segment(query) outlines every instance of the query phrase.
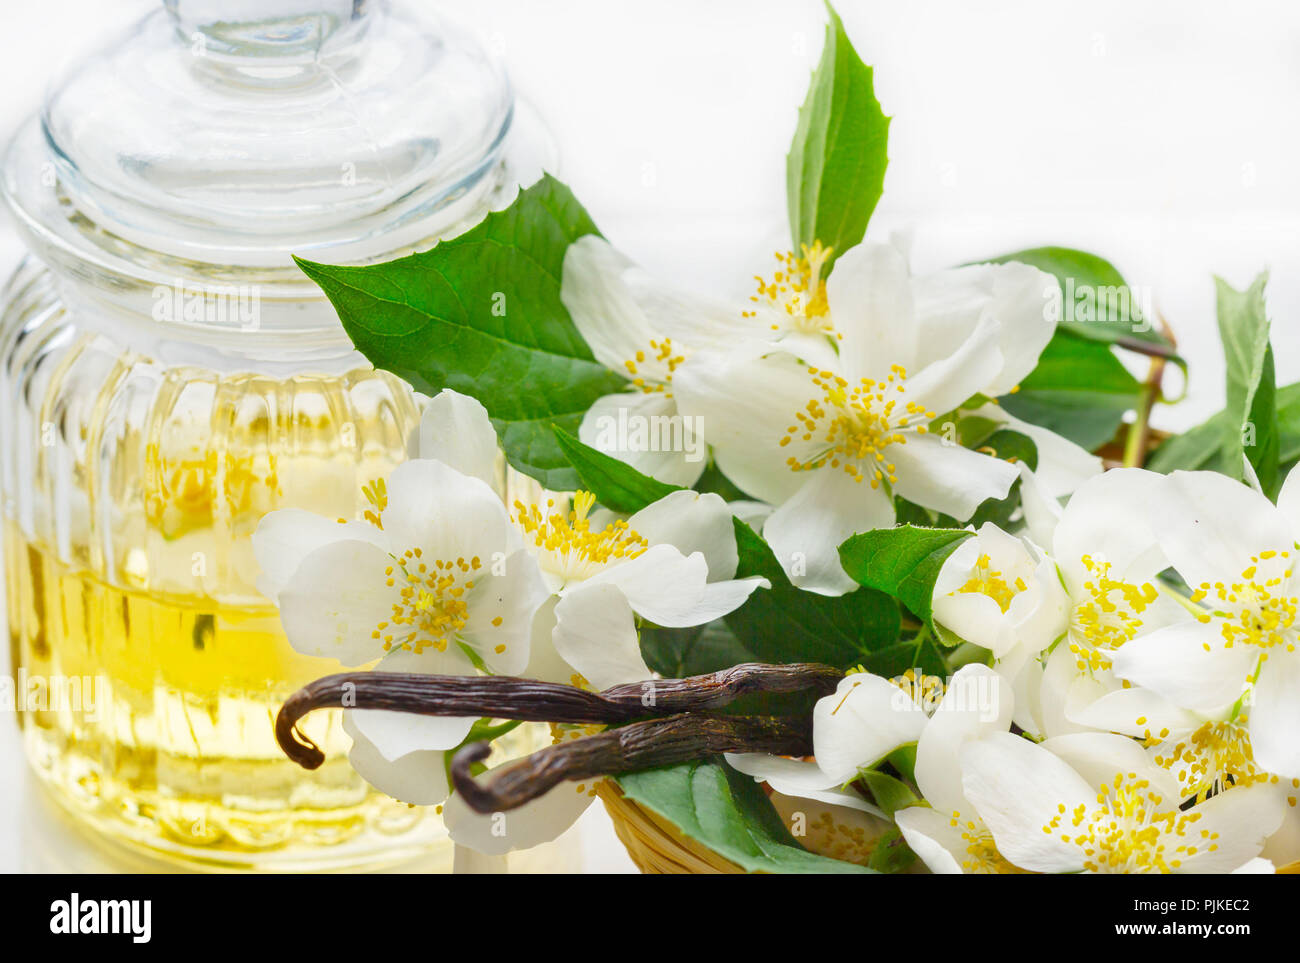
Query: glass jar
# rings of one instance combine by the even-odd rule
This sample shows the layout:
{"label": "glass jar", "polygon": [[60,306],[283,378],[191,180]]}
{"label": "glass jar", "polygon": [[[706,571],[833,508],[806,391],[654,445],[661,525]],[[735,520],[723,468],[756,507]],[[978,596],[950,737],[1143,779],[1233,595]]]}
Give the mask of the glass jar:
{"label": "glass jar", "polygon": [[169,0],[158,11],[67,74],[13,140],[4,161],[3,192],[31,254],[7,283],[0,306],[0,463],[11,654],[24,741],[31,763],[57,800],[103,833],[175,857],[224,866],[303,869],[382,864],[434,848],[451,863],[440,819],[375,793],[351,770],[337,712],[315,713],[305,727],[329,756],[320,770],[305,772],[281,755],[271,725],[285,695],[340,666],[293,652],[281,632],[277,611],[257,592],[250,536],[266,511],[293,506],[333,517],[360,518],[367,507],[361,488],[402,461],[419,416],[418,400],[402,381],[372,368],[351,346],[327,300],[292,264],[291,253],[337,264],[388,260],[460,231],[500,205],[549,158],[545,134],[515,100],[501,68],[449,24],[380,0]]}

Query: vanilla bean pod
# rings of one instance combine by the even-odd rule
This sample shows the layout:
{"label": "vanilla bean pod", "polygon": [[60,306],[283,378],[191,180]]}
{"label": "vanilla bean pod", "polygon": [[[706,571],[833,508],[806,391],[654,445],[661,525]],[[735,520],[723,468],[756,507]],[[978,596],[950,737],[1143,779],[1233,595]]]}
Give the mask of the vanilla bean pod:
{"label": "vanilla bean pod", "polygon": [[820,696],[834,691],[842,673],[831,667],[812,663],[781,665],[746,663],[710,674],[680,679],[658,679],[617,686],[598,694],[570,686],[509,677],[444,676],[366,671],[337,674],[319,679],[294,693],[281,708],[275,723],[276,740],[287,756],[309,770],[321,766],[325,755],[296,727],[299,720],[315,709],[340,707],[387,710],[426,715],[459,716],[582,724],[614,724],[657,715],[722,708],[741,696],[755,693],[788,694],[807,691]]}
{"label": "vanilla bean pod", "polygon": [[487,758],[491,745],[484,741],[465,746],[452,758],[451,773],[454,789],[472,809],[480,813],[506,812],[539,797],[563,781],[580,781],[692,761],[725,752],[759,752],[803,757],[812,753],[812,718],[759,716],[717,716],[681,714],[643,721],[539,750],[520,760],[499,766],[483,784],[475,779],[471,767]]}

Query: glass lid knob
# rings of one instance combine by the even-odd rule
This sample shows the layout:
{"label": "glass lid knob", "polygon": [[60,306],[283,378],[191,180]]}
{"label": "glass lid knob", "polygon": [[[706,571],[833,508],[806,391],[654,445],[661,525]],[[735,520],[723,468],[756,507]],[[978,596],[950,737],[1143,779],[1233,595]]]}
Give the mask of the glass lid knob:
{"label": "glass lid knob", "polygon": [[100,229],[140,247],[193,261],[291,267],[290,256],[343,247],[354,260],[393,249],[391,233],[417,233],[420,224],[482,185],[498,164],[514,113],[514,97],[502,66],[471,38],[413,0],[165,0],[152,16],[71,69],[48,95],[41,117],[45,142],[71,205]]}
{"label": "glass lid knob", "polygon": [[320,50],[327,42],[359,29],[371,5],[367,0],[163,0],[181,37],[217,52],[245,56],[283,56],[298,52]]}

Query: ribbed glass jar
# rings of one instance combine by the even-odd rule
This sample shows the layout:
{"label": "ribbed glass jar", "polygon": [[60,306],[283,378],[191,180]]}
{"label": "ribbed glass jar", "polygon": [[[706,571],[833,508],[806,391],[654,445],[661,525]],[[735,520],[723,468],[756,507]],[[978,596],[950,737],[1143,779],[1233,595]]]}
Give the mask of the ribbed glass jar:
{"label": "ribbed glass jar", "polygon": [[[273,608],[258,592],[250,536],[266,511],[293,506],[337,518],[360,518],[367,507],[361,488],[402,462],[419,419],[419,402],[405,383],[373,368],[352,348],[327,301],[292,265],[291,252],[350,264],[394,257],[462,230],[508,198],[534,162],[508,150],[514,102],[499,75],[469,54],[458,67],[445,34],[423,34],[386,5],[322,0],[335,20],[303,19],[304,0],[237,3],[265,18],[242,26],[215,17],[222,0],[172,1],[61,87],[15,139],[5,160],[4,195],[32,252],[0,295],[0,465],[10,645],[24,743],[34,768],[59,801],[104,834],[176,858],[227,867],[304,869],[375,865],[433,851],[447,868],[452,854],[438,815],[373,793],[349,765],[338,712],[315,712],[304,725],[328,760],[311,773],[286,760],[273,739],[272,719],[288,693],[340,666],[292,651]],[[441,135],[364,126],[382,115],[356,100],[410,97],[402,43],[467,85],[477,107],[428,118]],[[207,124],[224,129],[216,151],[202,140],[203,117],[161,115],[156,127],[138,110],[116,125],[97,115],[82,122],[89,90],[120,82],[135,91],[151,79],[213,112]],[[514,751],[531,750],[536,728],[520,727]],[[320,129],[295,131],[285,117],[320,119]],[[362,139],[356,162],[328,152]],[[453,144],[470,116],[484,129]],[[335,30],[345,34],[327,57],[320,50]],[[276,6],[286,8],[284,23],[264,22]],[[201,40],[206,15],[214,25],[210,47]],[[443,82],[445,100],[467,97]],[[147,76],[122,80],[136,62]]]}

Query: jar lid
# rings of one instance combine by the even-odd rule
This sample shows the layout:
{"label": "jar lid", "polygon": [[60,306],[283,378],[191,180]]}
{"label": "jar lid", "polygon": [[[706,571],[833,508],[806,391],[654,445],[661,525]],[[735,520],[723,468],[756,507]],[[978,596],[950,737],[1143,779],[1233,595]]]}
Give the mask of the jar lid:
{"label": "jar lid", "polygon": [[[504,161],[520,139],[518,106],[502,66],[471,38],[439,18],[390,0],[165,0],[159,9],[103,49],[72,67],[50,91],[41,113],[17,135],[6,158],[3,190],[36,248],[75,272],[80,261],[140,278],[250,275],[299,281],[290,254],[356,264],[394,255],[483,214],[491,195],[520,172],[503,174]],[[545,139],[540,127],[532,120],[524,139]],[[537,159],[536,143],[522,151]]]}

